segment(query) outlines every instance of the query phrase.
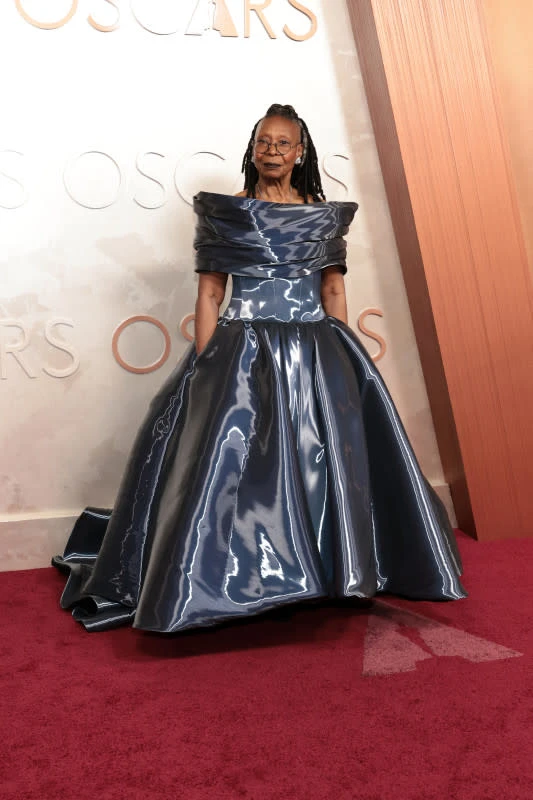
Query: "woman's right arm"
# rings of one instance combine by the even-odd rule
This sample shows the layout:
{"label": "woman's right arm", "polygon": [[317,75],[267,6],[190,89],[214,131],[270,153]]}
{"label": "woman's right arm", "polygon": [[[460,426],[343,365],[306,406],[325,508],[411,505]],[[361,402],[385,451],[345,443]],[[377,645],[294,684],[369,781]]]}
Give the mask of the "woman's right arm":
{"label": "woman's right arm", "polygon": [[224,299],[227,280],[227,274],[215,272],[199,273],[198,292],[195,309],[195,338],[197,355],[202,351],[215,331],[219,315],[220,306]]}
{"label": "woman's right arm", "polygon": [[322,304],[326,314],[335,317],[348,325],[346,295],[345,290],[344,279],[341,267],[329,266],[322,270],[321,294]]}

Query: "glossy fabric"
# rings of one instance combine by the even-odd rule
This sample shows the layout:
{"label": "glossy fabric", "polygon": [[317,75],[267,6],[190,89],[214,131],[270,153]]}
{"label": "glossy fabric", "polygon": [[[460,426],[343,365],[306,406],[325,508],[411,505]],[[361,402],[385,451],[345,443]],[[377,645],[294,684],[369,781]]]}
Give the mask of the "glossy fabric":
{"label": "glossy fabric", "polygon": [[[322,203],[320,220],[304,206],[279,206],[261,201],[202,194],[196,204],[199,221],[196,242],[199,254],[207,241],[210,268],[228,272],[245,236],[250,275],[242,254],[228,307],[206,349],[196,358],[193,346],[153,400],[132,451],[113,512],[88,508],[78,521],[63,557],[52,562],[70,576],[61,602],[91,631],[129,622],[142,629],[171,632],[262,612],[278,605],[331,595],[368,597],[383,591],[421,599],[453,599],[466,596],[459,580],[460,566],[453,535],[443,506],[422,475],[402,425],[378,371],[352,331],[336,319],[324,315],[320,300],[320,270],[309,265],[324,259],[329,246],[356,211],[354,204]],[[292,275],[257,277],[265,253],[257,218],[275,232],[281,216],[303,244],[301,249],[269,234],[272,259]],[[211,241],[223,218],[225,243],[217,260]],[[206,268],[206,260],[200,254],[196,267]]]}
{"label": "glossy fabric", "polygon": [[263,278],[267,277],[292,278],[303,276],[336,264],[346,271],[346,243],[344,237],[358,207],[356,203],[333,202],[304,205],[282,204],[246,198],[200,192],[194,199],[194,207],[198,220],[194,245],[197,252],[196,271],[215,271],[250,277]]}
{"label": "glossy fabric", "polygon": [[261,278],[234,276],[231,299],[224,314],[224,319],[259,320],[269,320],[281,322],[299,321],[304,322],[317,321],[325,317],[320,296],[321,272],[316,272],[300,278]]}

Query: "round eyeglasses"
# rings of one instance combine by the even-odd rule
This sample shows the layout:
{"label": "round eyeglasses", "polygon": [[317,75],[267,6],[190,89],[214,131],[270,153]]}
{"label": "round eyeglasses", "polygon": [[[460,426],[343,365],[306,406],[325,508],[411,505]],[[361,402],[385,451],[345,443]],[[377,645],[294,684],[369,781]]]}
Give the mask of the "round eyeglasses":
{"label": "round eyeglasses", "polygon": [[255,141],[254,146],[255,151],[259,154],[265,154],[269,152],[271,147],[275,147],[275,153],[283,156],[288,155],[289,152],[302,143],[291,144],[287,141],[275,142],[269,142],[268,140],[259,138]]}

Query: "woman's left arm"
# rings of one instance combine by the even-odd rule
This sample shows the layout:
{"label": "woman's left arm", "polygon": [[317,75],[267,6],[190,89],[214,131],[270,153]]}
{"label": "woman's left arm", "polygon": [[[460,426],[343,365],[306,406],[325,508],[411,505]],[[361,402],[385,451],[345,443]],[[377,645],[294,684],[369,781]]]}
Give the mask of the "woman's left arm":
{"label": "woman's left arm", "polygon": [[340,320],[346,324],[348,323],[346,297],[344,280],[344,276],[338,267],[334,266],[330,266],[322,270],[321,297],[323,307],[325,312],[328,316],[332,316]]}

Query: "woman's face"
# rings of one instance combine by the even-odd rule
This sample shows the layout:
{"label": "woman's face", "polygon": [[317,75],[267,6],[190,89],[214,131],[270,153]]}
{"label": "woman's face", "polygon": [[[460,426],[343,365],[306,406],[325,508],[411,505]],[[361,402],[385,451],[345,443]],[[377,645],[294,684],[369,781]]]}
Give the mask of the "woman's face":
{"label": "woman's face", "polygon": [[[271,145],[265,153],[259,153],[256,146],[254,149],[254,163],[261,179],[265,181],[272,180],[278,181],[291,174],[297,158],[303,155],[303,146],[301,142],[301,131],[298,123],[282,117],[275,116],[263,119],[255,135],[255,142],[263,144],[267,142]],[[280,154],[274,144],[283,145],[292,145],[291,149],[284,155]]]}

